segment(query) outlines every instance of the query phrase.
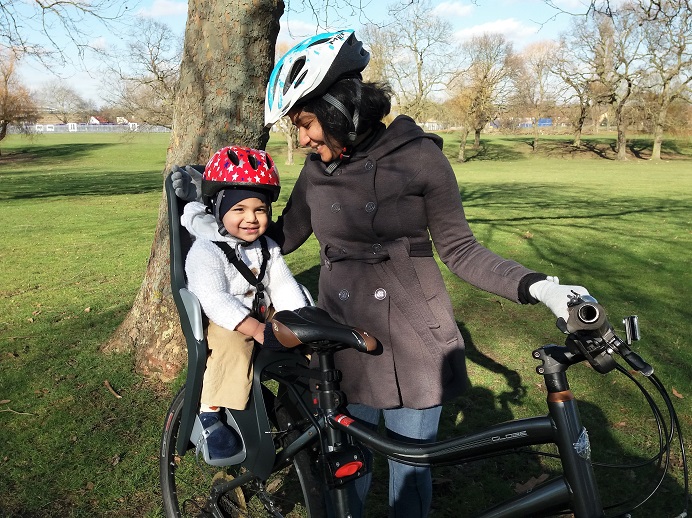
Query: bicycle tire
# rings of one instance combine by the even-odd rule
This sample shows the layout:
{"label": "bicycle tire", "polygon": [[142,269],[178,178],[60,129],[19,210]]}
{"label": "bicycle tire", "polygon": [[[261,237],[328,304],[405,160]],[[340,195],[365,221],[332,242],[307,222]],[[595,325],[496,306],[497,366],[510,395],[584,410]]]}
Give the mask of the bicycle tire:
{"label": "bicycle tire", "polygon": [[[176,447],[185,393],[184,385],[175,397],[166,415],[160,450],[160,481],[165,515],[169,518],[203,517],[220,516],[227,518],[254,517],[321,518],[325,515],[321,487],[310,452],[303,450],[294,457],[292,464],[272,474],[267,481],[253,480],[222,495],[219,499],[219,505],[214,515],[209,500],[213,485],[219,482],[234,479],[245,471],[241,466],[217,467],[208,465],[190,449],[184,456],[177,455]],[[278,430],[277,421],[285,424],[290,417],[289,406],[278,403],[269,417],[273,428]],[[279,442],[292,440],[300,432],[294,431],[283,436]],[[267,398],[276,398],[267,390]]]}

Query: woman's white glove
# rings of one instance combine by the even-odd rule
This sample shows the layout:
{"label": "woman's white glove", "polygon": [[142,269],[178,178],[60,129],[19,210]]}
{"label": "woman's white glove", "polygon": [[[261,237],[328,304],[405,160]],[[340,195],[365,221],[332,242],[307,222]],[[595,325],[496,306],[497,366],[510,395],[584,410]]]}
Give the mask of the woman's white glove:
{"label": "woman's white glove", "polygon": [[560,285],[558,277],[549,277],[544,280],[538,281],[529,286],[529,291],[530,295],[547,306],[559,320],[561,317],[565,323],[569,317],[568,304],[575,294],[582,295],[589,295],[589,293],[583,286]]}
{"label": "woman's white glove", "polygon": [[202,197],[202,191],[201,187],[202,183],[203,173],[196,169],[201,167],[203,172],[203,166],[185,166],[184,169],[174,164],[172,169],[171,180],[176,196],[186,201],[200,201]]}

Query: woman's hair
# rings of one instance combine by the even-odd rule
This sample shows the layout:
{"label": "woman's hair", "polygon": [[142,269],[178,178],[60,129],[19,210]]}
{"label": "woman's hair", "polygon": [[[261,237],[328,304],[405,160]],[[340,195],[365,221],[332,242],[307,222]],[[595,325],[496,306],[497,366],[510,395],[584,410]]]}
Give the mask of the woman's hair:
{"label": "woman's hair", "polygon": [[[340,79],[326,91],[344,105],[350,114],[355,113],[355,102],[358,95],[358,83],[360,83],[360,96],[358,130],[359,136],[374,127],[391,111],[392,88],[386,83],[374,82],[363,82],[357,78]],[[341,111],[321,97],[309,100],[300,109],[314,114],[321,125],[326,143],[332,148],[341,148],[349,142],[348,136],[353,130],[351,122]]]}

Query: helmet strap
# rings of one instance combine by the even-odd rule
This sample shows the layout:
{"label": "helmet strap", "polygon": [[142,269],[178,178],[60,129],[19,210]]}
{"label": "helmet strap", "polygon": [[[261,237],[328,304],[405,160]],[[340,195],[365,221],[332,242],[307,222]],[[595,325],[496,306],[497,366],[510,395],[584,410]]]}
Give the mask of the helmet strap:
{"label": "helmet strap", "polygon": [[353,130],[348,133],[348,140],[351,145],[356,141],[359,121],[359,109],[361,101],[361,82],[355,79],[356,93],[354,101],[354,113],[350,114],[345,105],[340,101],[329,93],[325,93],[322,97],[324,100],[333,106],[342,113],[351,124]]}
{"label": "helmet strap", "polygon": [[214,201],[212,205],[213,209],[213,214],[218,225],[218,231],[220,235],[225,236],[229,234],[223,223],[222,219],[220,215],[221,202],[223,197],[223,190],[220,190],[216,195]]}

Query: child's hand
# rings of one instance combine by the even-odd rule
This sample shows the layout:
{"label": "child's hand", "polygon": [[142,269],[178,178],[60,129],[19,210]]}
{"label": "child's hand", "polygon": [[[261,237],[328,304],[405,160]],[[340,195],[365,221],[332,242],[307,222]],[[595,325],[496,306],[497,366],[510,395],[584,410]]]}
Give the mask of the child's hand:
{"label": "child's hand", "polygon": [[172,169],[171,178],[176,196],[186,201],[192,201],[201,200],[202,192],[201,187],[203,175],[197,168],[203,166],[185,166],[184,169],[174,164]]}

